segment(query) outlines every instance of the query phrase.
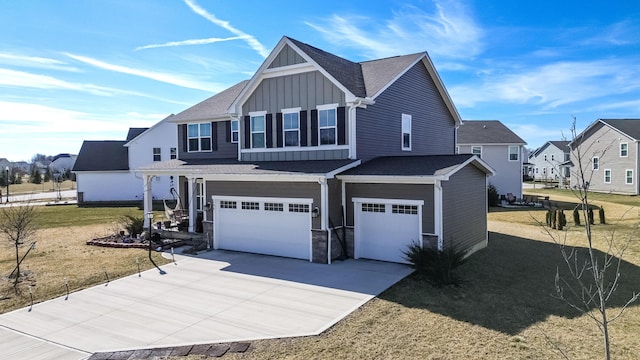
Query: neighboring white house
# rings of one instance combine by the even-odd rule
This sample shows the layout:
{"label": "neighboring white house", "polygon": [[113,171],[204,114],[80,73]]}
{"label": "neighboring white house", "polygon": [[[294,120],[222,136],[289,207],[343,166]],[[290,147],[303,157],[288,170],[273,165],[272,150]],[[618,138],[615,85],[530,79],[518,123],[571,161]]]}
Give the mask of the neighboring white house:
{"label": "neighboring white house", "polygon": [[495,186],[500,195],[512,194],[518,198],[522,198],[522,171],[524,159],[523,153],[526,142],[499,121],[495,120],[484,121],[476,120],[465,120],[457,131],[457,144],[456,151],[460,154],[473,154],[479,156],[495,170],[495,174],[488,180],[491,185]]}
{"label": "neighboring white house", "polygon": [[[167,121],[172,115],[149,128],[131,128],[125,141],[84,141],[73,168],[76,178],[79,203],[94,202],[125,201],[142,201],[144,192],[143,176],[133,170],[141,166],[150,164],[156,161],[163,161],[175,158],[177,143],[177,131],[175,125]],[[155,177],[153,187],[153,198],[157,200],[164,199],[172,199],[170,189],[173,185],[169,177]]]}
{"label": "neighboring white house", "polygon": [[74,165],[78,155],[74,155],[65,153],[63,154],[59,154],[54,157],[52,161],[49,165],[49,168],[52,173],[63,173],[67,171],[72,169]]}
{"label": "neighboring white house", "polygon": [[571,167],[569,141],[548,141],[529,155],[529,163],[531,163],[531,175],[535,181],[542,181],[557,182],[566,186],[570,178],[570,173]]}

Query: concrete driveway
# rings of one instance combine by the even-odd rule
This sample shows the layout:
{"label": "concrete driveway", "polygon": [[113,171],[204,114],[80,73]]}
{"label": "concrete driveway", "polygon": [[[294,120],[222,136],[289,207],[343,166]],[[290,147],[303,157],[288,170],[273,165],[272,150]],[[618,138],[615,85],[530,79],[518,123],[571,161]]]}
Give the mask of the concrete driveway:
{"label": "concrete driveway", "polygon": [[209,343],[238,341],[319,334],[411,272],[405,265],[365,260],[336,261],[331,265],[315,264],[300,260],[225,251],[211,251],[196,257],[176,256],[176,262],[162,266],[167,274],[161,275],[156,269],[143,272],[141,277],[134,275],[71,294],[67,300],[63,297],[34,305],[32,309],[24,308],[0,316],[0,359],[83,359],[96,352],[100,352]]}

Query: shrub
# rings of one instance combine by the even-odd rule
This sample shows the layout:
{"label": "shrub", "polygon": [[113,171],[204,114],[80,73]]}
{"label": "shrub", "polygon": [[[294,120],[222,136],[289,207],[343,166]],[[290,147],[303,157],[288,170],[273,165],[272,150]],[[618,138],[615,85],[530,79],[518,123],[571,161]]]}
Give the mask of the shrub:
{"label": "shrub", "polygon": [[591,208],[589,208],[587,212],[588,218],[588,220],[589,224],[593,225],[594,223],[594,218],[593,209]]}
{"label": "shrub", "polygon": [[606,223],[605,218],[605,212],[603,207],[600,207],[599,210],[599,216],[600,224],[604,224]]}
{"label": "shrub", "polygon": [[489,206],[494,207],[499,205],[499,195],[497,189],[494,185],[490,184],[487,189],[487,193]]}
{"label": "shrub", "polygon": [[120,219],[123,226],[130,236],[133,236],[137,234],[141,234],[144,230],[144,217],[138,217],[131,215],[123,215]]}
{"label": "shrub", "polygon": [[580,226],[581,224],[580,220],[580,216],[578,208],[575,208],[573,211],[573,215],[574,223],[576,226]]}
{"label": "shrub", "polygon": [[454,247],[441,251],[429,248],[423,248],[419,243],[413,242],[404,252],[405,258],[415,270],[418,275],[425,278],[434,285],[440,287],[446,285],[453,285],[457,286],[462,283],[462,279],[459,275],[454,274],[453,270],[463,264],[466,260],[467,251],[462,251]]}

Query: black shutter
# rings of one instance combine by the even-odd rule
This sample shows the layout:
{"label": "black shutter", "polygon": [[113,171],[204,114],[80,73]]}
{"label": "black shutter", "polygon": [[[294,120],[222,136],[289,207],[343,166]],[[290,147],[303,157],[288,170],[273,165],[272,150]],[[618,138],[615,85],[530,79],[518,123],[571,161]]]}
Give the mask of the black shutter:
{"label": "black shutter", "polygon": [[277,130],[276,139],[276,147],[283,147],[283,114],[281,113],[276,113],[276,132]]}
{"label": "black shutter", "polygon": [[266,122],[265,120],[266,129],[265,129],[266,143],[265,141],[266,148],[273,148],[273,144],[272,123],[272,114],[266,114]]}
{"label": "black shutter", "polygon": [[181,126],[180,124],[182,134],[182,138],[183,142],[182,143],[182,148],[183,146],[182,152],[187,153],[188,151],[188,129],[186,124],[182,124]]}
{"label": "black shutter", "polygon": [[231,120],[227,121],[225,121],[225,140],[227,143],[231,142]]}
{"label": "black shutter", "polygon": [[311,110],[311,146],[318,146],[318,111],[314,109],[315,110]]}
{"label": "black shutter", "polygon": [[217,142],[218,144],[218,123],[216,122],[212,122],[211,127],[212,125],[212,147],[211,145],[212,151],[217,151],[218,149]]}
{"label": "black shutter", "polygon": [[300,112],[300,146],[308,146],[307,133],[307,112],[308,111],[304,110]]}
{"label": "black shutter", "polygon": [[244,119],[244,148],[246,149],[250,149],[251,147],[251,142],[250,137],[251,133],[250,124],[250,116],[245,116]]}
{"label": "black shutter", "polygon": [[338,145],[342,145],[346,144],[346,128],[345,107],[338,107],[337,110],[337,141]]}

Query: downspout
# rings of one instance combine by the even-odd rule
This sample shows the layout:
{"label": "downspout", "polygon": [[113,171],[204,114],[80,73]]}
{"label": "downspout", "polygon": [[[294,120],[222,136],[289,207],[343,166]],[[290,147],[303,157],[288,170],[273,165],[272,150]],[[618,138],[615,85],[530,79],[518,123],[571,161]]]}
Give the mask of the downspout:
{"label": "downspout", "polygon": [[349,159],[356,159],[357,155],[356,148],[356,108],[362,106],[363,99],[358,99],[357,102],[349,106]]}
{"label": "downspout", "polygon": [[435,218],[434,220],[435,232],[437,236],[437,251],[444,251],[443,236],[443,203],[442,190],[441,180],[436,180],[434,187],[434,210]]}
{"label": "downspout", "polygon": [[326,178],[319,178],[318,183],[320,184],[321,194],[321,229],[327,231],[327,264],[331,264],[331,254],[332,244],[331,239],[332,235],[331,230],[329,225],[328,198],[328,184]]}

